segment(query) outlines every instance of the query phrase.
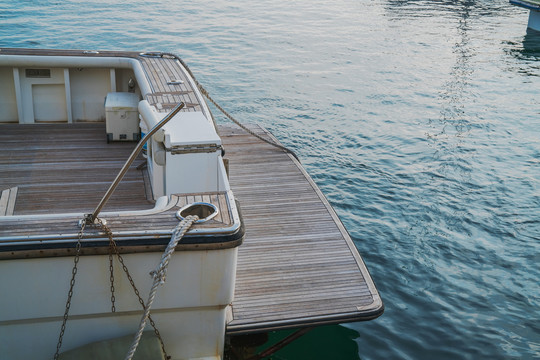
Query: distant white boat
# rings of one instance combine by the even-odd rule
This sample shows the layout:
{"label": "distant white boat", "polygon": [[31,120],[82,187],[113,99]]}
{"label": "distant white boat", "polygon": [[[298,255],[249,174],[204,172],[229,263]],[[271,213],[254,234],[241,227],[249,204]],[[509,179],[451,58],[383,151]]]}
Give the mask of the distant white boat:
{"label": "distant white boat", "polygon": [[525,8],[530,10],[528,24],[528,28],[538,31],[540,31],[540,0],[510,0],[511,4]]}

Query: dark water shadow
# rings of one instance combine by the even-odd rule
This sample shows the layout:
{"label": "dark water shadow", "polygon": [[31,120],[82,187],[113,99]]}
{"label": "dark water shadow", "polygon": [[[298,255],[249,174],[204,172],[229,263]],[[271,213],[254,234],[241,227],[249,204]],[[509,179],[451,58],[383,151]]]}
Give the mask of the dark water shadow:
{"label": "dark water shadow", "polygon": [[[355,340],[361,335],[358,332],[345,326],[337,325],[328,325],[315,328],[271,356],[264,359],[283,360],[318,360],[337,359],[360,360],[358,344]],[[269,333],[269,339],[267,343],[259,348],[258,352],[262,351],[285,337],[293,332],[292,330],[283,330]]]}
{"label": "dark water shadow", "polygon": [[533,59],[540,60],[540,31],[535,30],[528,28],[527,32],[522,41],[521,58],[530,60]]}
{"label": "dark water shadow", "polygon": [[529,29],[528,28],[526,33],[521,40],[517,39],[513,41],[509,41],[505,42],[505,53],[517,60],[520,66],[514,65],[511,70],[528,77],[538,77],[540,68],[540,31]]}

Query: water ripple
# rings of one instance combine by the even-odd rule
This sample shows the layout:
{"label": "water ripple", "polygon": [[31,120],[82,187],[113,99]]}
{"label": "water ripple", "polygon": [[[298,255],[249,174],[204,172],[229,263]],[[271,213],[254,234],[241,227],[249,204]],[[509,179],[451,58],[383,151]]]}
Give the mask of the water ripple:
{"label": "water ripple", "polygon": [[161,0],[139,1],[0,1],[0,47],[73,48],[115,50],[161,50],[180,53],[216,99],[241,120],[261,123],[300,155],[304,165],[339,213],[372,273],[387,307],[384,316],[372,322],[321,328],[310,338],[275,354],[275,359],[494,359],[540,357],[540,267],[540,147],[539,142],[540,34],[526,31],[526,12],[509,5],[507,0],[465,0],[283,1],[173,2]]}

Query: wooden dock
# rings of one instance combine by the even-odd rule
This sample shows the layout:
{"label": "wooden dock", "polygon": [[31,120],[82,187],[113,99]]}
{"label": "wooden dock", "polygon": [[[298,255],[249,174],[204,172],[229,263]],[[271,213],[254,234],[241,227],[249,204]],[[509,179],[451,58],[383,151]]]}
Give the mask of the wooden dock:
{"label": "wooden dock", "polygon": [[[230,181],[235,197],[239,200],[246,228],[246,236],[243,245],[239,249],[235,299],[232,305],[232,315],[226,332],[230,335],[281,329],[370,320],[383,313],[383,304],[368,272],[349,235],[327,200],[303,168],[293,157],[274,147],[263,142],[234,126],[220,126],[219,130],[226,150],[226,158],[230,158]],[[252,127],[258,134],[268,137],[272,136],[259,127]]]}

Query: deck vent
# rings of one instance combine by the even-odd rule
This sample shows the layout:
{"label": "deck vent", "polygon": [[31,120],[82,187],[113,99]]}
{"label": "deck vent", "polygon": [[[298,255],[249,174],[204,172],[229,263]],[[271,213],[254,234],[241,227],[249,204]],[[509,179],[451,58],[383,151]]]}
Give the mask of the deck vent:
{"label": "deck vent", "polygon": [[51,76],[51,70],[49,69],[25,69],[25,74],[27,78],[50,78]]}
{"label": "deck vent", "polygon": [[177,218],[181,220],[190,215],[197,215],[200,219],[195,223],[202,223],[212,219],[216,216],[219,212],[218,208],[214,205],[210,203],[202,202],[197,202],[190,204],[183,207],[176,213]]}

